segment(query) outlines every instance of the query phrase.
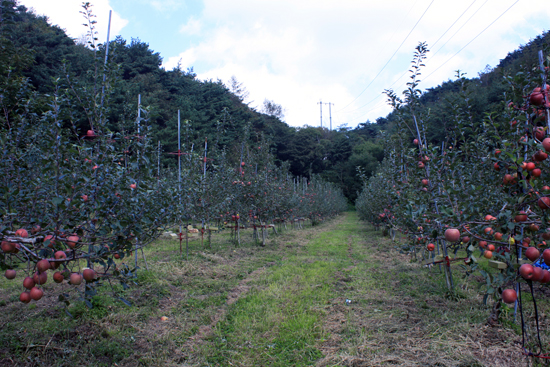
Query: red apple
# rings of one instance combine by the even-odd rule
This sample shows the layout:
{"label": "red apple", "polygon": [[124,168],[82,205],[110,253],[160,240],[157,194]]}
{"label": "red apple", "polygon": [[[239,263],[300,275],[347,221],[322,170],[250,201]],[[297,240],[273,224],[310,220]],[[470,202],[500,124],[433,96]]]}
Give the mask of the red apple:
{"label": "red apple", "polygon": [[50,270],[50,264],[48,260],[44,259],[41,259],[37,264],[37,270],[41,273],[47,271],[49,268]]}
{"label": "red apple", "polygon": [[33,287],[30,291],[30,298],[36,301],[40,300],[43,296],[43,292],[42,289],[35,287]]}
{"label": "red apple", "polygon": [[70,248],[74,248],[76,247],[76,243],[78,242],[80,238],[78,236],[74,235],[67,237],[67,244]]}
{"label": "red apple", "polygon": [[59,283],[63,282],[64,278],[63,274],[60,272],[58,271],[53,274],[53,278],[54,282]]}
{"label": "red apple", "polygon": [[29,289],[29,290],[33,288],[35,286],[35,282],[32,277],[26,277],[23,282],[23,287]]}
{"label": "red apple", "polygon": [[87,268],[83,270],[83,278],[88,282],[93,281],[96,277],[96,272],[92,269]]}
{"label": "red apple", "polygon": [[36,285],[37,284],[42,285],[46,283],[48,278],[47,277],[47,272],[39,273],[38,272],[33,275],[33,279]]}
{"label": "red apple", "polygon": [[537,248],[533,247],[529,247],[525,252],[525,256],[531,261],[535,261],[539,258],[540,254],[539,250]]}
{"label": "red apple", "polygon": [[10,280],[14,279],[16,276],[16,271],[12,269],[7,269],[5,272],[5,277]]}
{"label": "red apple", "polygon": [[540,283],[545,284],[549,282],[550,282],[550,272],[548,270],[544,269],[543,270],[543,276],[541,280],[540,279]]}
{"label": "red apple", "polygon": [[22,238],[26,238],[28,237],[28,233],[26,229],[19,229],[15,232],[15,236],[22,237]]}
{"label": "red apple", "polygon": [[78,273],[72,273],[70,276],[70,283],[74,285],[80,285],[82,282],[82,275]]}
{"label": "red apple", "polygon": [[23,303],[29,303],[31,300],[30,293],[27,291],[20,293],[20,301]]}
{"label": "red apple", "polygon": [[524,279],[529,280],[533,278],[534,274],[534,268],[532,265],[528,264],[524,264],[520,266],[519,271],[520,274]]}
{"label": "red apple", "polygon": [[458,229],[454,228],[450,228],[446,230],[444,235],[446,240],[450,242],[457,242],[460,238],[460,232]]}
{"label": "red apple", "polygon": [[502,298],[504,302],[510,304],[516,302],[517,298],[517,294],[515,290],[511,289],[505,289],[502,293]]}
{"label": "red apple", "polygon": [[546,265],[550,266],[550,249],[545,249],[543,252],[543,259],[546,264]]}

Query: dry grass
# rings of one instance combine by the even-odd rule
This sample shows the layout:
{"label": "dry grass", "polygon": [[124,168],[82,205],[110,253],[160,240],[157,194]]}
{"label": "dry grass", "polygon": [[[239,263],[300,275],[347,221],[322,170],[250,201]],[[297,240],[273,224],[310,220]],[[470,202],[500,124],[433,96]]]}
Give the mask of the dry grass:
{"label": "dry grass", "polygon": [[[397,244],[358,223],[353,214],[349,213],[318,227],[286,231],[278,236],[271,235],[266,247],[258,247],[251,243],[236,249],[229,244],[227,233],[214,236],[212,249],[199,248],[198,242],[192,243],[189,262],[180,258],[178,241],[164,239],[151,246],[146,253],[151,271],[139,271],[138,286],[122,293],[134,306],[129,308],[105,292],[94,300],[94,309],[88,309],[78,302],[69,308],[74,318],[67,317],[55,298],[60,286],[47,283],[45,298],[36,304],[23,305],[18,302],[19,287],[3,278],[0,282],[0,366],[310,366],[531,366],[545,361],[528,359],[520,354],[521,335],[509,308],[504,309],[499,325],[485,326],[490,309],[483,305],[475,277],[464,281],[455,270],[458,298],[447,298],[443,276],[437,267],[428,270],[396,250]],[[537,288],[544,346],[548,346],[548,288]],[[527,306],[525,315],[529,323],[533,322],[533,310]]]}

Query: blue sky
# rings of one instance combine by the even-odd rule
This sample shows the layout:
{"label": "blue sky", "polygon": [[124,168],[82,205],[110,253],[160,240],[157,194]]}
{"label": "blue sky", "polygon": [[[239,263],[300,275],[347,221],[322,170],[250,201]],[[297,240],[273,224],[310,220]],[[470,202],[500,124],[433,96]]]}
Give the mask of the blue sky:
{"label": "blue sky", "polygon": [[[113,11],[112,38],[119,33],[124,39],[138,38],[163,57],[165,69],[172,69],[180,61],[183,68],[193,67],[200,79],[219,79],[226,83],[234,75],[250,92],[250,107],[260,108],[265,98],[282,105],[285,110],[285,121],[293,126],[320,125],[319,101],[334,103],[332,110],[333,127],[343,124],[353,127],[367,120],[373,121],[390,112],[381,91],[386,89],[404,90],[408,70],[416,44],[426,40],[431,51],[427,60],[421,88],[430,88],[452,78],[458,68],[472,78],[487,65],[494,67],[510,52],[550,28],[550,8],[545,0],[354,0],[91,0],[97,17],[100,43],[105,41],[109,8]],[[49,17],[51,23],[61,25],[71,37],[78,38],[85,31],[79,9],[81,2],[77,0],[19,0],[21,4]],[[323,125],[328,126],[328,105],[323,106]]]}

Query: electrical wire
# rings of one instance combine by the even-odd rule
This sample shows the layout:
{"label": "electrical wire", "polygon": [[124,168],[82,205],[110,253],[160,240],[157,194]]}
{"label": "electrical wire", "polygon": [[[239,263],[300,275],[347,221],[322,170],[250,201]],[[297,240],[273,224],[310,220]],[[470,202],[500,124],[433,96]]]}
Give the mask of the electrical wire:
{"label": "electrical wire", "polygon": [[[433,71],[424,78],[422,79],[425,80],[427,79],[456,56],[469,45],[489,28],[504,15],[514,6],[521,0],[517,0],[486,27],[473,38],[465,45],[446,61]],[[364,118],[364,116],[372,111],[377,108],[373,108],[361,115],[361,117],[353,119],[352,121],[359,119]],[[466,21],[465,25],[482,7],[483,7],[488,0]],[[377,97],[366,104],[368,104],[380,97]],[[452,38],[464,25],[451,37]],[[396,80],[400,80],[403,76],[403,75]],[[443,47],[450,39],[442,46]],[[392,85],[396,83],[394,82]],[[433,59],[433,54],[432,57]]]}
{"label": "electrical wire", "polygon": [[402,42],[383,67],[370,82],[359,94],[355,99],[341,109],[335,112],[341,111],[345,109],[358,99],[372,84],[378,77],[391,61],[396,54],[406,41],[411,34],[422,19],[431,6],[435,0],[432,0],[426,9],[418,20],[410,31]]}
{"label": "electrical wire", "polygon": [[483,33],[497,21],[505,14],[514,6],[521,0],[516,0],[513,4],[502,13],[485,28],[479,33],[471,40],[452,56],[446,61],[433,71],[424,78],[424,80],[426,80],[443,66],[446,64],[463,50]]}
{"label": "electrical wire", "polygon": [[[461,18],[473,5],[477,0],[474,0],[463,12],[439,38],[435,41],[431,47],[435,46],[444,36]],[[453,34],[438,51],[445,46],[446,43],[451,39],[463,28],[465,24],[467,24],[472,17],[483,7],[488,0],[479,7],[474,13],[458,30],[455,34]],[[352,113],[359,110],[373,102],[381,97],[381,95],[377,95],[377,96],[361,106],[353,110],[349,111],[345,111],[344,113]],[[404,71],[406,72],[403,74],[390,85],[387,89],[391,88],[394,85],[406,75],[408,71]],[[367,113],[371,112],[373,110],[369,110]],[[338,110],[341,111],[343,110]]]}
{"label": "electrical wire", "polygon": [[[433,47],[445,36],[445,35],[460,19],[473,5],[477,0],[474,0],[464,11],[451,25],[435,42],[430,46]],[[484,4],[485,5],[484,3],[482,6],[482,8]],[[468,22],[467,20],[466,24]]]}
{"label": "electrical wire", "polygon": [[487,0],[467,19],[466,21],[447,41],[434,53],[432,54],[430,58],[433,58],[439,51],[443,49],[446,44],[452,39],[453,39],[455,35],[459,33],[462,28],[467,24],[468,24],[471,19],[482,9],[489,0]]}

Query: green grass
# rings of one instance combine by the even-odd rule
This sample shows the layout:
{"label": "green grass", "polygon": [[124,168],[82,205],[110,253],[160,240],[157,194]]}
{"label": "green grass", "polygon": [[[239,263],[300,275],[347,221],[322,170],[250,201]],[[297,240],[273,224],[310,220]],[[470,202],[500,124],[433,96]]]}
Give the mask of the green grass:
{"label": "green grass", "polygon": [[[399,252],[400,242],[395,243],[357,221],[356,213],[349,212],[332,221],[302,230],[287,230],[277,236],[271,235],[266,247],[260,247],[251,242],[251,232],[243,232],[243,246],[236,248],[230,244],[228,231],[214,235],[211,249],[201,248],[198,241],[191,242],[189,262],[179,254],[179,241],[161,238],[144,251],[151,270],[146,270],[140,257],[137,286],[124,291],[117,285],[115,290],[133,305],[128,306],[113,297],[110,288],[106,287],[93,299],[93,309],[75,301],[68,309],[74,317],[69,317],[56,299],[60,287],[70,291],[70,285],[45,284],[46,295],[40,302],[23,305],[18,300],[20,284],[0,278],[0,366],[14,361],[17,365],[74,366],[212,366],[302,366],[416,365],[429,366],[513,366],[526,362],[519,350],[520,329],[513,319],[513,310],[504,306],[499,326],[485,327],[490,308],[484,305],[478,288],[479,277],[464,278],[458,265],[452,265],[457,297],[449,297],[444,278],[437,265],[429,269]],[[537,296],[546,346],[549,342],[546,316],[550,311],[546,298]],[[480,259],[480,267],[495,272],[484,259]],[[532,323],[531,307],[526,305],[526,319]]]}

